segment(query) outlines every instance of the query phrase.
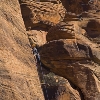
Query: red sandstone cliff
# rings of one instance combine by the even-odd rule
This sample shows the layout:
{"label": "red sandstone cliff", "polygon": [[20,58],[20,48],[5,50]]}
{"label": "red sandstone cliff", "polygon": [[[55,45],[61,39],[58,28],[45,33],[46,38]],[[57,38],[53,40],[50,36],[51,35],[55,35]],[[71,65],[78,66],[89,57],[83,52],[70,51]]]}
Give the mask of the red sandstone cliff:
{"label": "red sandstone cliff", "polygon": [[[40,79],[42,79],[42,73],[39,68],[39,75],[38,75],[36,64],[34,57],[31,50],[35,45],[39,45],[39,52],[41,57],[41,61],[43,65],[56,74],[67,79],[54,77],[52,78],[56,80],[62,79],[62,81],[66,80],[65,85],[52,88],[51,86],[48,87],[48,90],[53,91],[52,93],[48,93],[50,100],[99,100],[100,96],[100,11],[99,0],[94,0],[93,2],[89,2],[89,0],[39,0],[41,1],[35,0],[19,0],[19,2],[16,0],[10,1],[12,0],[2,0],[0,6],[0,34],[1,32],[0,39],[0,78],[0,99],[3,100],[44,100],[43,92],[42,92],[40,83],[39,79],[40,74]],[[56,96],[51,99],[50,95],[56,90],[61,94]],[[48,72],[44,71],[46,76]],[[49,83],[46,83],[46,85],[50,85]],[[45,91],[43,84],[42,87]],[[58,82],[57,80],[53,82]],[[44,97],[47,99],[49,98]]]}

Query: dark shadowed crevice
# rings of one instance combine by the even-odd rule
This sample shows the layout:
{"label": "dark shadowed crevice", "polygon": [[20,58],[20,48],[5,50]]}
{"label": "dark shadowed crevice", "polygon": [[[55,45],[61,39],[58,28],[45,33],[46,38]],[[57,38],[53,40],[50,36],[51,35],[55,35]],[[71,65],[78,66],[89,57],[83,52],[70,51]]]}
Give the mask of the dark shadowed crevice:
{"label": "dark shadowed crevice", "polygon": [[85,100],[83,93],[82,93],[81,89],[80,89],[69,80],[68,80],[72,88],[78,91],[80,95],[81,99],[81,100]]}

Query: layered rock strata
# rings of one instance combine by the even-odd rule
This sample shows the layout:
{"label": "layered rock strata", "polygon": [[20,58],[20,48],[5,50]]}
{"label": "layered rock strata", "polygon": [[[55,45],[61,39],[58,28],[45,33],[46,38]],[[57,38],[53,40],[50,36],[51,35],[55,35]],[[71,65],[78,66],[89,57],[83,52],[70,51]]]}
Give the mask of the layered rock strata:
{"label": "layered rock strata", "polygon": [[56,4],[48,2],[34,2],[24,1],[22,4],[21,2],[22,14],[26,28],[29,30],[30,26],[32,30],[33,29],[37,27],[47,28],[48,25],[49,27],[54,25],[58,23],[64,19],[66,9],[65,11],[65,8],[61,5],[63,4]]}

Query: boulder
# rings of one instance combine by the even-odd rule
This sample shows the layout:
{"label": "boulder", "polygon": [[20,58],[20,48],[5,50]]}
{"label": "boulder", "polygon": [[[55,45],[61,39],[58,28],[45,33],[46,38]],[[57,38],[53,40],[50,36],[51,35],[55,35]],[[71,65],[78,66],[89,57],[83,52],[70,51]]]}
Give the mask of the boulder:
{"label": "boulder", "polygon": [[71,42],[68,40],[66,40],[62,39],[64,40],[52,41],[47,44],[46,43],[43,47],[42,46],[40,51],[41,59],[42,63],[49,68],[50,68],[50,70],[57,74],[66,78],[69,80],[80,89],[81,89],[82,93],[83,93],[84,97],[85,100],[99,100],[100,96],[100,81],[99,76],[100,78],[100,72],[99,68],[100,66],[92,61],[91,61],[93,56],[91,51],[90,47],[80,41],[77,43],[77,47],[74,43],[73,45],[72,39]]}
{"label": "boulder", "polygon": [[81,34],[85,35],[86,33],[87,32],[83,29],[82,28],[81,26],[80,28],[81,24],[80,26],[78,21],[71,21],[69,22],[61,22],[54,26],[50,28],[46,36],[46,38],[47,42],[55,40],[64,39],[72,39],[76,41],[76,34]]}
{"label": "boulder", "polygon": [[88,36],[92,38],[96,38],[96,37],[100,36],[100,19],[91,19],[87,24],[86,31]]}
{"label": "boulder", "polygon": [[48,42],[53,40],[66,39],[75,39],[74,26],[73,24],[67,24],[63,22],[60,22],[60,23],[53,27],[49,29],[48,33],[47,34],[46,39]]}
{"label": "boulder", "polygon": [[71,59],[72,60],[77,60],[86,59],[90,59],[92,56],[91,52],[90,47],[85,44],[84,44],[79,41],[79,43],[75,43],[75,41],[71,39],[72,40],[66,39],[59,39],[61,40],[57,40],[51,41],[48,43],[42,46],[40,50],[41,59],[43,62],[43,60],[47,62],[49,62],[51,60],[63,60],[61,59],[67,60]]}

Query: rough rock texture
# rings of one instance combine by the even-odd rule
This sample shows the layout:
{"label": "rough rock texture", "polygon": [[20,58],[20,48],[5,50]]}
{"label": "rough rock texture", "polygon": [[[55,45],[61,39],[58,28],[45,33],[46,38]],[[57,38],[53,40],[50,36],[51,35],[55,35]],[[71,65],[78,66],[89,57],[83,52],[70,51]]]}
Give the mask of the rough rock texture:
{"label": "rough rock texture", "polygon": [[[41,57],[41,61],[47,66],[54,72],[68,79],[78,87],[80,88],[84,95],[85,99],[86,100],[99,100],[100,96],[100,84],[99,80],[98,75],[100,75],[100,70],[98,72],[96,71],[95,70],[99,69],[99,65],[98,65],[94,63],[89,60],[89,56],[90,56],[92,60],[91,50],[89,50],[89,48],[82,44],[78,44],[79,51],[74,51],[73,48],[68,41],[66,42],[60,42],[61,40],[57,41],[53,41],[43,46],[43,47],[40,53]],[[84,57],[81,57],[83,53],[84,55],[85,53]],[[47,51],[49,52],[45,52],[45,48]],[[77,57],[74,56],[78,55],[77,56]],[[69,51],[71,52],[68,52]]]}
{"label": "rough rock texture", "polygon": [[[92,10],[95,10],[95,9],[97,10],[100,9],[99,3],[100,4],[100,1],[99,0],[93,0],[93,2],[91,3],[89,2],[90,0],[61,0],[62,4],[63,4],[67,11],[73,13],[79,14],[82,13],[83,11],[87,11],[92,9]],[[92,0],[91,1],[92,1]]]}
{"label": "rough rock texture", "polygon": [[47,34],[46,37],[46,39],[48,42],[54,40],[63,39],[67,39],[65,38],[70,39],[75,39],[74,26],[73,24],[69,24],[65,25],[67,24],[63,22],[61,22],[55,26],[51,28],[50,29]]}
{"label": "rough rock texture", "polygon": [[[100,13],[99,9],[100,9],[99,3],[100,3],[98,0],[95,0],[91,2],[88,0],[61,0],[61,4],[59,0],[53,0],[51,4],[51,0],[40,0],[41,1],[36,0],[30,1],[32,0],[19,0],[21,5],[22,10],[22,14],[25,25],[28,31],[28,37],[31,45],[33,48],[35,43],[42,47],[40,47],[40,54],[42,63],[52,71],[57,74],[64,77],[65,78],[72,82],[76,88],[76,93],[81,94],[77,97],[75,93],[76,100],[99,100],[100,98],[100,38],[99,40],[100,34],[100,27],[99,29],[100,23]],[[71,99],[72,95],[68,94],[67,93],[67,98],[65,94],[63,99]],[[70,92],[74,95],[75,92]],[[66,9],[66,14],[65,11],[64,6]],[[61,95],[58,100],[62,97]],[[62,5],[63,3],[64,7]],[[83,12],[86,11],[88,12]],[[42,32],[43,34],[40,33]],[[48,43],[45,42],[47,41]]]}
{"label": "rough rock texture", "polygon": [[47,32],[46,31],[38,30],[29,30],[31,31],[27,31],[28,38],[30,43],[31,47],[34,47],[36,45],[40,46],[44,45],[47,41],[46,38]]}
{"label": "rough rock texture", "polygon": [[27,29],[31,27],[32,30],[33,28],[39,26],[37,27],[47,28],[48,24],[49,26],[49,27],[54,25],[58,23],[64,19],[65,13],[65,8],[61,5],[63,4],[56,4],[48,2],[36,2],[32,1],[34,2],[26,1],[22,2],[21,0],[20,4],[21,2],[22,14],[24,21],[25,25]]}
{"label": "rough rock texture", "polygon": [[25,29],[22,17],[21,15],[20,6],[18,2],[18,0],[1,0],[0,3],[0,100],[44,100],[43,94],[41,88],[35,62],[31,51],[27,35]]}
{"label": "rough rock texture", "polygon": [[[82,97],[83,99],[82,93],[81,95],[79,91],[81,91],[72,84],[72,83],[67,80],[66,81],[65,85],[58,87],[58,89],[56,95],[57,98],[54,100],[83,100]],[[65,80],[65,79],[64,78],[64,80]]]}
{"label": "rough rock texture", "polygon": [[84,28],[86,31],[87,35],[91,38],[95,38],[100,36],[100,19],[94,18],[96,19],[92,19],[92,18],[87,21],[89,22],[85,21],[87,22],[83,21],[86,23],[80,27],[84,27]]}
{"label": "rough rock texture", "polygon": [[[50,43],[46,44],[43,46],[41,52],[40,50],[41,59],[45,59],[44,61],[46,61],[46,59],[49,61],[54,60],[60,60],[62,59],[67,60],[71,59],[76,60],[85,59],[89,59],[91,56],[91,50],[90,52],[89,47],[82,43],[80,43],[76,44],[75,41],[71,40],[64,39],[62,40],[58,40],[57,42],[57,40],[49,42]],[[48,52],[45,52],[46,49]],[[50,54],[51,56],[47,56]],[[47,58],[48,57],[48,60]]]}
{"label": "rough rock texture", "polygon": [[[80,88],[84,96],[84,99],[87,100],[99,100],[100,96],[100,68],[100,45],[99,38],[100,34],[99,29],[99,19],[93,19],[93,15],[92,13],[89,18],[84,18],[84,20],[80,22],[74,22],[76,21],[71,22],[74,23],[74,27],[73,28],[69,27],[70,25],[66,24],[62,25],[62,24],[58,26],[58,25],[51,28],[48,33],[47,36],[47,41],[50,41],[42,47],[40,53],[41,57],[41,61],[47,66],[54,72],[57,74],[62,76],[68,79],[78,87]],[[73,39],[69,38],[69,35],[68,30],[70,30],[73,29],[74,34],[75,38]],[[94,16],[96,16],[95,18],[96,18],[100,17],[96,15],[100,15],[97,13],[95,13]],[[85,56],[84,57],[81,55],[85,54]],[[69,33],[72,34],[72,32]],[[97,39],[97,40],[95,39],[96,37]],[[49,52],[44,52],[47,51]],[[69,42],[70,41],[72,42]]]}

